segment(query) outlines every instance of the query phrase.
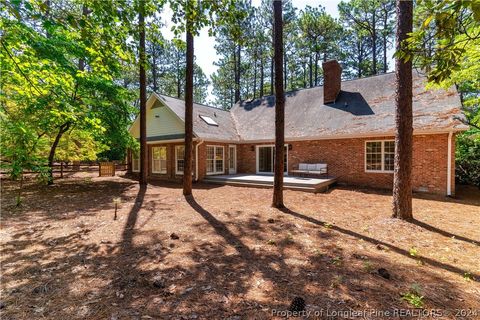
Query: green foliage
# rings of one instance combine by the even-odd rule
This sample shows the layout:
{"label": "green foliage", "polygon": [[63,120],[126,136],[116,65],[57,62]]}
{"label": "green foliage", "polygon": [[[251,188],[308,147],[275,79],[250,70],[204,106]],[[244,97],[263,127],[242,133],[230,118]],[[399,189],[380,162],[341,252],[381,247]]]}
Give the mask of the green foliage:
{"label": "green foliage", "polygon": [[476,280],[472,273],[470,272],[465,272],[463,276],[463,278],[467,281],[474,281]]}
{"label": "green foliage", "polygon": [[411,305],[416,308],[422,308],[424,304],[424,300],[423,302],[424,296],[422,295],[422,291],[421,286],[415,283],[413,284],[412,284],[410,289],[409,292],[408,292],[401,294],[402,300],[406,301],[407,302]]}
{"label": "green foliage", "polygon": [[[23,1],[6,2],[0,18],[0,27],[4,31],[1,38],[0,56],[2,75],[0,82],[2,93],[0,97],[2,138],[0,145],[3,159],[2,165],[14,179],[21,177],[23,171],[37,171],[42,178],[46,171],[47,159],[53,151],[54,160],[95,160],[98,153],[115,148],[124,153],[130,139],[126,129],[131,120],[131,93],[116,82],[116,78],[121,72],[123,65],[132,61],[133,55],[127,43],[132,15],[126,3],[110,1],[90,1],[71,0],[59,2]],[[59,138],[57,150],[53,142]]]}
{"label": "green foliage", "polygon": [[467,119],[461,119],[465,124],[470,125],[471,130],[458,135],[456,147],[456,177],[460,183],[472,184],[480,186],[480,73],[480,1],[461,1],[445,0],[439,1],[423,0],[418,2],[415,13],[415,21],[416,27],[408,42],[408,48],[400,56],[415,57],[414,63],[427,71],[430,87],[450,88],[455,85],[461,96],[462,109]]}
{"label": "green foliage", "polygon": [[416,56],[417,64],[428,71],[429,80],[436,83],[440,83],[445,80],[450,79],[453,73],[462,70],[462,66],[466,61],[464,57],[473,55],[474,61],[467,61],[473,68],[478,68],[478,64],[473,66],[479,57],[478,53],[480,42],[480,0],[466,1],[442,0],[443,1],[423,0],[418,2],[417,15],[422,18],[417,20],[417,26],[409,41],[408,52],[403,52],[404,56],[412,57]]}
{"label": "green foliage", "polygon": [[411,247],[409,250],[409,252],[410,256],[414,257],[418,257],[418,255],[419,253],[417,248],[415,247]]}
{"label": "green foliage", "polygon": [[415,293],[409,292],[402,295],[402,300],[404,300],[408,302],[411,305],[416,308],[422,308],[424,304],[423,301],[423,296],[421,296]]}
{"label": "green foliage", "polygon": [[458,134],[456,149],[456,177],[461,184],[471,184],[480,188],[480,129],[472,129],[459,135]]}

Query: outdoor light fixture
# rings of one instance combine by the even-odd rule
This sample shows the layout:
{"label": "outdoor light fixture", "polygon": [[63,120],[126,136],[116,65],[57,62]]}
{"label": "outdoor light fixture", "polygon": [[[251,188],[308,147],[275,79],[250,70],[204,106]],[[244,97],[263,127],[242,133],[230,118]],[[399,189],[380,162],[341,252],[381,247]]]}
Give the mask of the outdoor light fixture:
{"label": "outdoor light fixture", "polygon": [[288,144],[288,149],[289,151],[292,150],[293,147],[292,144]]}
{"label": "outdoor light fixture", "polygon": [[251,151],[255,151],[255,146],[253,144],[251,147]]}

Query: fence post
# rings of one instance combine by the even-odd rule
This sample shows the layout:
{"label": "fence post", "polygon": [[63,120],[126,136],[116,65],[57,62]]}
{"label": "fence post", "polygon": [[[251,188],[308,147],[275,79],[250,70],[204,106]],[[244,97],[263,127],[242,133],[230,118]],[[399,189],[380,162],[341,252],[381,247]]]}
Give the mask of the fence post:
{"label": "fence post", "polygon": [[63,161],[60,162],[61,172],[61,178],[63,178]]}

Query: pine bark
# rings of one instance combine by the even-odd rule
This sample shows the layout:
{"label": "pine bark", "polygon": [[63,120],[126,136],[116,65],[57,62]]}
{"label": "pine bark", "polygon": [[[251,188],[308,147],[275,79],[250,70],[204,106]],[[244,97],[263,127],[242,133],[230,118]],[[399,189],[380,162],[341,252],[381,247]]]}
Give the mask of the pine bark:
{"label": "pine bark", "polygon": [[237,45],[236,48],[234,55],[235,59],[234,58],[235,64],[235,103],[239,101],[241,99],[240,92],[240,87],[241,67],[241,49],[240,45]]}
{"label": "pine bark", "polygon": [[284,208],[283,195],[284,161],[284,146],[285,142],[284,131],[284,123],[285,113],[284,115],[285,101],[283,83],[283,34],[282,11],[282,0],[273,0],[274,14],[274,46],[275,78],[275,149],[274,180],[274,185],[272,206],[276,208]]}
{"label": "pine bark", "polygon": [[286,91],[287,87],[287,83],[288,85],[287,78],[287,60],[285,52],[284,51],[283,58],[283,66],[284,82],[284,88]]}
{"label": "pine bark", "polygon": [[309,58],[309,84],[310,88],[313,87],[313,65],[312,56],[310,53]]}
{"label": "pine bark", "polygon": [[183,188],[183,194],[189,197],[192,193],[192,161],[193,139],[193,97],[194,55],[194,40],[193,35],[189,30],[189,24],[187,20],[186,47],[186,65],[185,100],[185,141],[184,146],[185,150],[184,159]]}
{"label": "pine bark", "polygon": [[265,93],[264,86],[264,64],[263,53],[263,49],[260,53],[260,88],[260,92],[259,96],[262,97],[263,97]]}
{"label": "pine bark", "polygon": [[156,92],[158,91],[158,73],[157,68],[158,70],[157,61],[157,49],[156,44],[152,43],[152,49],[151,53],[152,57],[151,67],[152,73],[152,77],[153,91]]}
{"label": "pine bark", "polygon": [[271,58],[270,71],[270,95],[273,95],[274,91],[274,81],[275,75],[274,66],[275,62],[274,61],[274,57]]}
{"label": "pine bark", "polygon": [[388,64],[387,59],[388,59],[387,55],[388,39],[386,29],[387,31],[388,25],[388,13],[385,8],[385,10],[383,18],[383,36],[382,34],[383,40],[383,73],[386,73],[388,69]]}
{"label": "pine bark", "polygon": [[[393,192],[393,217],[408,220],[413,219],[412,210],[412,182],[411,178],[412,166],[413,132],[412,99],[412,64],[411,60],[405,62],[400,58],[396,58],[396,111],[395,122],[396,126],[395,145],[394,173]],[[407,1],[397,0],[396,4],[397,14],[396,51],[400,51],[403,48],[404,42],[408,37],[408,33],[412,32],[413,20],[413,1]]]}
{"label": "pine bark", "polygon": [[146,73],[145,66],[146,62],[145,45],[145,21],[144,16],[145,8],[145,4],[144,0],[139,0],[139,14],[138,18],[139,22],[139,72],[140,94],[140,185],[146,185],[147,181],[148,159],[147,155],[146,132]]}
{"label": "pine bark", "polygon": [[372,21],[372,61],[373,59],[372,68],[372,73],[373,75],[377,74],[377,38],[376,19],[376,14],[375,9],[372,14],[373,14]]}

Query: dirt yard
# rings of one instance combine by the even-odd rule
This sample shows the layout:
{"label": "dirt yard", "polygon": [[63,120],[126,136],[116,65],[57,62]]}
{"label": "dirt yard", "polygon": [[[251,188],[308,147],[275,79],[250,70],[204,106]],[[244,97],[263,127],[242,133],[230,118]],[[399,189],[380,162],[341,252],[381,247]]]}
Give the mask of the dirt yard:
{"label": "dirt yard", "polygon": [[[480,190],[472,188],[459,188],[457,199],[421,195],[414,198],[415,223],[407,223],[390,218],[391,195],[382,192],[338,187],[325,194],[312,194],[285,190],[286,211],[269,208],[272,190],[196,184],[193,199],[184,200],[180,184],[157,183],[141,190],[135,181],[123,177],[105,178],[69,177],[50,187],[26,184],[20,209],[15,206],[16,185],[3,181],[1,212],[1,287],[0,318],[8,319],[280,319],[296,296],[305,300],[308,319],[394,319],[415,317],[421,309],[412,308],[424,306],[421,315],[439,319],[480,319]],[[114,220],[114,198],[119,198],[118,218]]]}

